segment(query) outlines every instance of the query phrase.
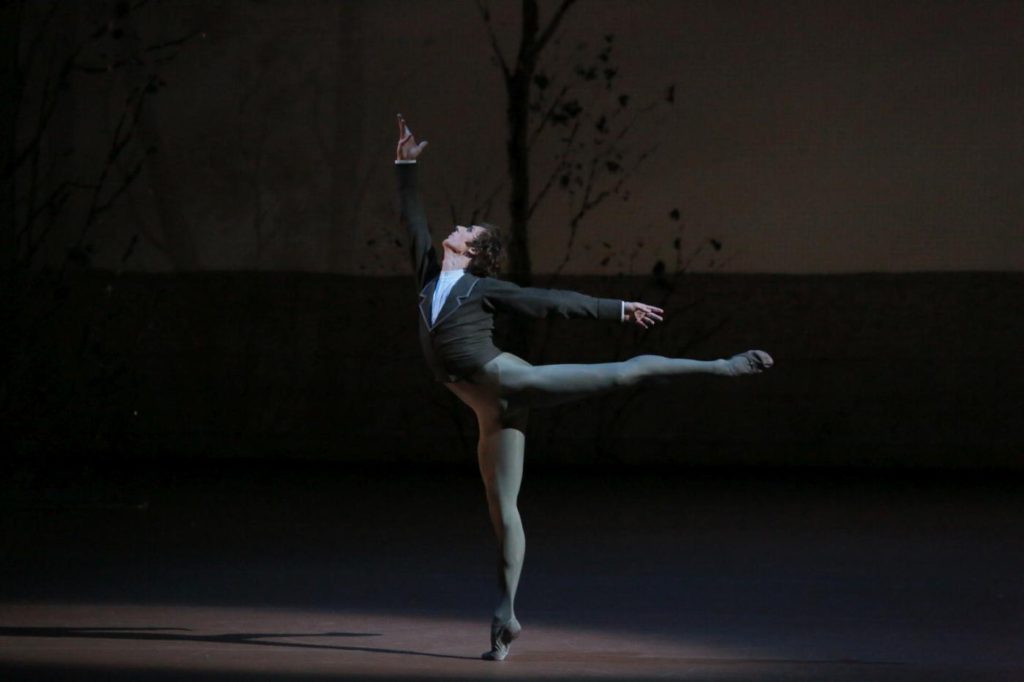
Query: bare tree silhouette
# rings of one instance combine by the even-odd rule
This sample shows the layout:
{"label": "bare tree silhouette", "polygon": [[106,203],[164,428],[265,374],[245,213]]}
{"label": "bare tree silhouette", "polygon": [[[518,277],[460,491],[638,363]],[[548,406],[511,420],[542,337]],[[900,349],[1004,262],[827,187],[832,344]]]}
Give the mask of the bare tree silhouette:
{"label": "bare tree silhouette", "polygon": [[506,116],[508,128],[507,153],[508,170],[511,183],[509,196],[510,236],[509,266],[511,278],[522,284],[529,284],[532,274],[528,229],[531,207],[536,207],[535,198],[531,196],[530,152],[537,135],[531,136],[531,114],[536,76],[542,54],[576,0],[563,0],[542,28],[537,0],[522,0],[519,40],[514,59],[507,60],[491,20],[491,12],[484,0],[478,0],[478,7],[489,37],[495,59],[501,71],[507,94]]}
{"label": "bare tree silhouette", "polygon": [[[668,82],[654,101],[640,101],[619,85],[620,69],[616,57],[617,36],[611,31],[563,49],[561,34],[581,5],[577,0],[561,0],[544,20],[537,0],[521,0],[517,44],[511,51],[504,44],[486,0],[478,0],[478,9],[487,34],[494,61],[502,77],[507,96],[506,111],[510,238],[509,251],[510,279],[527,286],[536,280],[530,250],[534,218],[545,203],[557,196],[569,206],[566,240],[553,272],[543,283],[553,287],[582,248],[590,250],[583,237],[589,220],[608,202],[630,200],[630,181],[656,151],[655,145],[641,146],[635,133],[676,104],[676,86]],[[650,273],[636,273],[635,262],[648,244],[623,233],[625,247],[599,241],[605,252],[598,265],[609,274],[646,275],[640,290],[613,294],[672,308],[671,320],[652,337],[634,328],[609,330],[609,341],[614,357],[621,359],[645,347],[670,356],[684,353],[729,323],[727,316],[708,316],[698,299],[676,301],[680,280],[694,263],[712,253],[712,259],[701,263],[714,270],[728,262],[719,257],[723,246],[717,239],[700,238],[693,247],[679,208],[666,209],[665,220],[675,227],[672,262],[658,261]],[[562,324],[557,320],[535,322],[516,318],[503,323],[504,343],[514,352],[526,352],[537,361],[546,363],[551,340]],[[587,409],[601,412],[601,426],[589,444],[597,453],[604,452],[641,390],[594,400]],[[568,410],[556,410],[543,420],[538,443],[552,436]],[[484,198],[493,202],[493,192]]]}
{"label": "bare tree silhouette", "polygon": [[573,257],[581,229],[590,214],[613,197],[628,200],[628,181],[655,150],[653,146],[638,150],[632,133],[645,116],[674,102],[674,90],[670,86],[662,100],[637,105],[632,95],[618,87],[619,69],[614,56],[615,34],[607,32],[596,40],[579,42],[567,56],[561,51],[544,59],[552,46],[560,46],[559,32],[578,0],[562,0],[545,23],[541,21],[538,0],[522,0],[518,41],[514,59],[507,59],[488,6],[481,0],[477,3],[506,91],[507,150],[510,223],[509,276],[520,284],[530,284],[534,275],[530,250],[531,220],[548,199],[559,193],[569,201],[568,240],[554,274],[560,274]]}

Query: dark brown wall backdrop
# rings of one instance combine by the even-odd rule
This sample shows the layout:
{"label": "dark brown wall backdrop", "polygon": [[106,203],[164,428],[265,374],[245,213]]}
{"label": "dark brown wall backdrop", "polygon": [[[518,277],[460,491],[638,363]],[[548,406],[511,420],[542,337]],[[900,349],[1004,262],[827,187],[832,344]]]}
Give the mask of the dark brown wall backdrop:
{"label": "dark brown wall backdrop", "polygon": [[[696,378],[675,392],[648,391],[537,414],[531,425],[531,457],[558,463],[723,463],[1022,466],[1022,268],[1024,264],[1024,4],[1017,2],[705,2],[580,0],[542,65],[553,75],[571,72],[577,56],[614,33],[615,92],[581,91],[583,104],[627,92],[637,117],[630,148],[652,152],[630,183],[630,200],[609,202],[586,218],[559,287],[667,304],[670,323],[641,338],[618,328],[556,323],[540,332],[532,361],[599,361],[641,352],[716,357],[758,346],[779,360],[772,374],[738,384]],[[63,261],[79,229],[84,192],[75,193],[29,272],[3,271],[3,444],[21,454],[100,452],[148,456],[289,456],[374,461],[471,462],[474,431],[467,412],[429,380],[415,343],[415,296],[397,217],[392,161],[395,113],[401,112],[431,144],[420,167],[424,200],[437,235],[497,186],[492,221],[505,222],[504,92],[475,2],[451,0],[310,1],[171,0],[143,5],[124,27],[136,46],[194,34],[170,59],[71,79],[42,138],[41,188],[67,173],[94,178],[129,93],[154,68],[166,84],[146,103],[128,150],[135,155],[152,147],[131,187],[91,229],[89,263],[74,263],[63,283],[39,274]],[[78,3],[24,3],[23,24],[3,27],[24,49],[50,7],[59,7],[40,45],[69,45],[109,21],[116,2],[92,0]],[[541,283],[566,255],[568,207],[556,194],[535,215],[533,260]],[[499,44],[509,55],[516,39],[518,2],[491,2]],[[704,246],[672,296],[651,270]],[[29,119],[4,106],[5,150],[27,143]],[[45,85],[48,60],[39,58],[28,77],[33,89]],[[550,163],[555,137],[537,148],[538,169]],[[3,218],[24,189],[5,186]],[[92,65],[132,53],[124,43]],[[15,243],[7,229],[0,247],[6,256]]]}
{"label": "dark brown wall backdrop", "polygon": [[[728,272],[834,272],[952,270],[1019,270],[1024,264],[1024,161],[1024,5],[1018,2],[705,2],[584,0],[568,14],[560,40],[545,53],[542,68],[555,76],[571,73],[580,43],[592,50],[608,32],[615,35],[616,92],[629,93],[636,111],[663,100],[671,84],[676,102],[637,118],[631,148],[655,150],[631,182],[631,201],[608,203],[587,219],[568,272],[646,274],[657,260],[671,258],[676,225],[667,214],[679,208],[690,245],[713,236],[726,246],[715,267]],[[135,270],[210,269],[300,270],[382,275],[405,271],[404,251],[397,247],[390,172],[394,114],[400,111],[432,145],[424,161],[431,215],[438,227],[451,222],[452,209],[465,212],[504,178],[505,94],[475,2],[457,0],[313,1],[175,0],[144,7],[131,22],[145,43],[200,30],[204,37],[181,48],[173,61],[159,66],[167,86],[152,101],[148,136],[160,149],[97,236],[97,264],[114,267],[132,233],[144,238],[128,267]],[[81,159],[116,120],[131,74],[102,85],[79,80],[60,118]],[[564,255],[566,203],[556,197],[537,213],[534,257],[538,271],[550,271]],[[501,45],[511,55],[517,34],[517,1],[491,2]],[[195,262],[162,254],[153,238],[167,231],[196,245]],[[78,32],[84,33],[106,19],[112,2],[77,3]],[[558,146],[553,137],[537,147],[538,175]],[[506,220],[503,189],[490,216],[497,223]],[[581,103],[600,103],[600,88],[578,93]],[[38,14],[45,4],[27,3]],[[631,258],[637,240],[645,246]]]}

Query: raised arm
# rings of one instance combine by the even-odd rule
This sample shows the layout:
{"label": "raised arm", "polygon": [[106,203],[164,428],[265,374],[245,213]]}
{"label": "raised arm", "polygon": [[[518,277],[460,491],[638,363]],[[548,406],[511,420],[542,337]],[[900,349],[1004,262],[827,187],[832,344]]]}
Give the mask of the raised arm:
{"label": "raised arm", "polygon": [[402,222],[408,231],[413,268],[420,288],[438,274],[440,266],[431,237],[426,217],[419,199],[416,186],[416,159],[428,143],[424,141],[417,143],[400,113],[398,117],[399,134],[395,165],[398,178]]}

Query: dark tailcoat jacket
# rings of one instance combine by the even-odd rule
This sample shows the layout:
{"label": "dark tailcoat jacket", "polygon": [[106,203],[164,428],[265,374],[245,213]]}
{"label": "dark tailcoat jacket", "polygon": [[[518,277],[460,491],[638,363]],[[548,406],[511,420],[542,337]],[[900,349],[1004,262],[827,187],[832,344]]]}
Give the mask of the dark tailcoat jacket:
{"label": "dark tailcoat jacket", "polygon": [[399,182],[402,221],[408,229],[413,263],[419,288],[419,338],[426,359],[436,379],[442,382],[452,382],[468,377],[502,352],[493,343],[494,317],[495,312],[512,312],[540,318],[546,317],[585,318],[620,321],[622,316],[622,300],[597,298],[571,291],[522,287],[510,282],[490,277],[478,277],[468,272],[455,283],[435,321],[431,323],[431,310],[433,295],[441,269],[416,188],[416,163],[395,164]]}

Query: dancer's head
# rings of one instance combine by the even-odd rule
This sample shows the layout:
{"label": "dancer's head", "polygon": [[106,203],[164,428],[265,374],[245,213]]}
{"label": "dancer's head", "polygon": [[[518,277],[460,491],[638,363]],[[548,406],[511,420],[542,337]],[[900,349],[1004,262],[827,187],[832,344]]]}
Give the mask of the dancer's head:
{"label": "dancer's head", "polygon": [[457,225],[444,241],[443,245],[445,249],[469,259],[466,269],[471,273],[478,276],[496,276],[500,271],[504,256],[504,247],[502,234],[500,228],[490,223],[482,222],[468,226]]}
{"label": "dancer's head", "polygon": [[468,244],[469,248],[470,262],[467,269],[472,274],[483,277],[493,277],[500,273],[505,257],[505,248],[503,235],[501,229],[493,224],[484,222],[473,226],[482,228],[481,232]]}

